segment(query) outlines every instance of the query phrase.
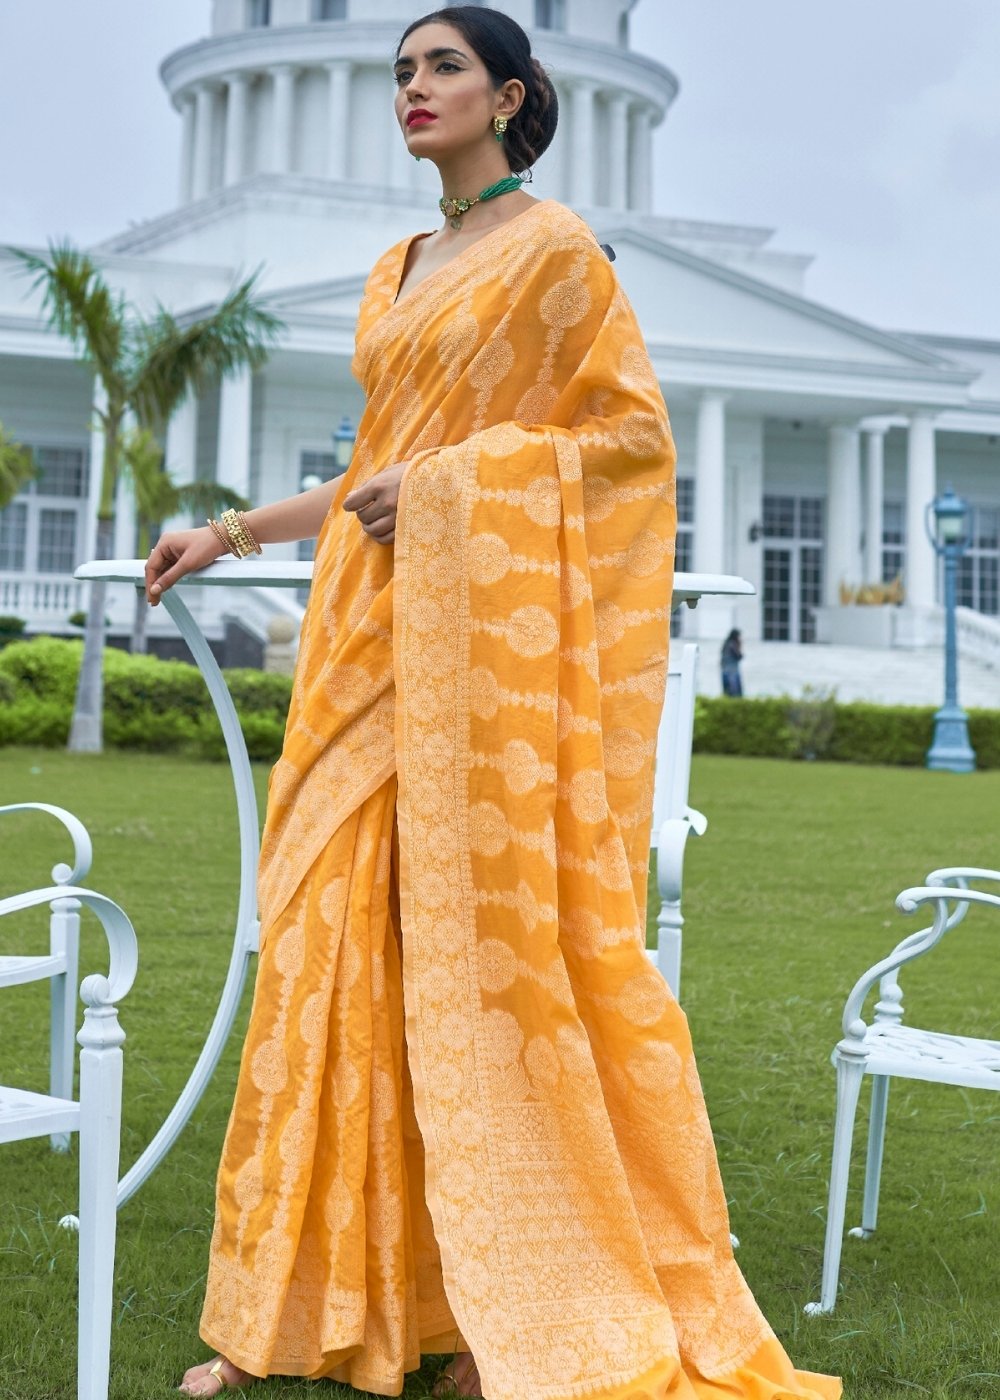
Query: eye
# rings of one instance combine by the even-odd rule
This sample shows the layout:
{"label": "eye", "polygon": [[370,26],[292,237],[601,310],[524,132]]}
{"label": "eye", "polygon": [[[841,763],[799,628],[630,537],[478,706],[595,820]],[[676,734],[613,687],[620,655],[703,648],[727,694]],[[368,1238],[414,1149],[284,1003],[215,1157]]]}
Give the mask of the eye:
{"label": "eye", "polygon": [[400,85],[409,80],[412,75],[410,70],[399,69],[394,73],[394,80],[397,85]]}
{"label": "eye", "polygon": [[439,66],[439,70],[447,68],[457,71],[461,71],[459,65],[450,60],[444,60]]}

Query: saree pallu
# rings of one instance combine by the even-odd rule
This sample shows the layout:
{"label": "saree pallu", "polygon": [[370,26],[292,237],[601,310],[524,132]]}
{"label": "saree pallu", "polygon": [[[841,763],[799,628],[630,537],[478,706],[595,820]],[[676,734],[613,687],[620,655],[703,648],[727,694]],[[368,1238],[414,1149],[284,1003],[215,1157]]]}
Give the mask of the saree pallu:
{"label": "saree pallu", "polygon": [[[685,1018],[644,949],[653,754],[664,694],[675,525],[674,452],[666,410],[631,308],[589,228],[563,206],[544,200],[480,240],[395,303],[410,239],[389,250],[370,274],[359,316],[354,369],[368,396],[353,461],[321,531],[282,757],[271,772],[259,881],[261,944],[253,1007],[219,1173],[202,1338],[250,1373],[331,1377],[380,1394],[397,1394],[422,1353],[470,1347],[489,1400],[838,1397],[839,1381],[795,1371],[759,1310],[732,1256],[725,1199]],[[341,503],[346,492],[394,462],[405,462],[393,548],[374,543]]]}

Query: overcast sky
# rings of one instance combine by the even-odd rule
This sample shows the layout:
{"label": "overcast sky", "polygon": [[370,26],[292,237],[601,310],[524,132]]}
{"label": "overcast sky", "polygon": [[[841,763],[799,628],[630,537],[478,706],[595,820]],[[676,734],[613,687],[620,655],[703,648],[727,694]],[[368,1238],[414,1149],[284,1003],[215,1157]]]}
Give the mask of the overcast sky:
{"label": "overcast sky", "polygon": [[[806,285],[812,298],[885,327],[1000,337],[1000,0],[641,0],[633,20],[633,45],[670,66],[681,80],[680,96],[656,137],[656,210],[670,215],[768,226],[776,230],[772,247],[817,255]],[[211,0],[0,0],[0,49],[5,61],[0,100],[0,242],[30,242],[65,233],[85,244],[172,207],[177,183],[179,123],[158,81],[157,66],[167,52],[207,32]]]}

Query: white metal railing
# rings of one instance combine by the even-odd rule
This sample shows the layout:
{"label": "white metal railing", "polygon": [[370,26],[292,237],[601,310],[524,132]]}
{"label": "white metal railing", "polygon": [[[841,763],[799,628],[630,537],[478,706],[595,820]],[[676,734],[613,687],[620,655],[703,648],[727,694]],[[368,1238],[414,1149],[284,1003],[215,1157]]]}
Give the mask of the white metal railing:
{"label": "white metal railing", "polygon": [[[251,766],[233,700],[202,630],[181,596],[189,587],[219,587],[248,589],[302,588],[312,582],[313,562],[257,559],[222,559],[182,580],[163,595],[162,606],[176,624],[204,678],[221,725],[233,779],[240,840],[239,896],[232,955],[216,1013],[201,1053],[178,1100],[148,1146],[119,1183],[118,1205],[128,1200],[164,1158],[188,1120],[216,1068],[235,1019],[252,957],[259,949],[256,891],[259,844],[258,810]],[[745,597],[754,595],[753,585],[736,576],[675,574],[673,604],[695,605],[702,596]],[[145,560],[97,560],[78,567],[75,577],[82,581],[99,580],[143,587]]]}

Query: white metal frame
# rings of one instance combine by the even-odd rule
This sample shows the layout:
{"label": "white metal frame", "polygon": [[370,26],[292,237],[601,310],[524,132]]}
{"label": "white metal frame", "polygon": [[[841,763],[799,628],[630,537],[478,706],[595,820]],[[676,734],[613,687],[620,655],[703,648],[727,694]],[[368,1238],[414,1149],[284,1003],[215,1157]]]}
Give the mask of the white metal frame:
{"label": "white metal frame", "polygon": [[684,855],[689,834],[702,835],[707,828],[707,818],[688,804],[696,693],[698,646],[693,643],[675,642],[671,649],[663,713],[657,739],[651,844],[657,853],[657,881],[661,902],[657,923],[658,930],[657,949],[650,952],[676,998],[680,998],[680,986],[683,919],[681,905]]}
{"label": "white metal frame", "polygon": [[[1000,894],[970,888],[969,881],[1000,883],[1000,871],[968,867],[948,867],[931,872],[924,885],[904,890],[896,900],[897,907],[908,915],[927,905],[934,911],[931,925],[901,940],[888,956],[870,968],[856,984],[846,1002],[842,1023],[844,1035],[831,1054],[836,1073],[836,1112],[820,1302],[805,1305],[807,1315],[830,1314],[836,1305],[854,1124],[864,1074],[873,1076],[861,1226],[848,1231],[853,1238],[869,1239],[875,1233],[884,1147],[889,1084],[893,1076],[966,1087],[1000,1090],[1000,1042],[932,1031],[903,1025],[902,995],[897,976],[902,967],[933,949],[945,935],[963,921],[972,903],[1000,909]],[[877,982],[880,989],[872,1023],[866,1023],[862,1014],[866,998]]]}
{"label": "white metal frame", "polygon": [[[203,1049],[180,1096],[157,1133],[119,1184],[118,1206],[128,1200],[162,1161],[184,1127],[214,1073],[236,1017],[251,958],[259,948],[259,923],[256,913],[256,886],[259,855],[258,815],[252,771],[236,710],[220,669],[194,617],[180,595],[190,586],[273,588],[300,588],[311,583],[313,563],[255,557],[247,560],[221,559],[196,574],[187,576],[164,594],[162,604],[177,626],[204,677],[223,732],[234,785],[240,840],[240,890],[233,949],[219,1004]],[[673,604],[695,605],[702,596],[740,597],[753,595],[754,588],[748,581],[728,575],[675,574]],[[75,578],[143,586],[145,560],[108,560],[87,562],[76,570]]]}
{"label": "white metal frame", "polygon": [[[50,979],[50,1096],[70,1100],[73,1095],[79,943],[79,902],[68,898],[55,898],[51,904],[49,936],[50,946],[48,955],[0,955],[0,988]],[[73,864],[57,863],[50,872],[53,886],[79,885],[89,872],[92,860],[92,847],[89,835],[82,823],[68,811],[46,803],[28,802],[0,806],[0,816],[19,811],[39,811],[52,816],[64,826],[73,841]],[[69,1132],[56,1132],[50,1137],[53,1150],[68,1151],[70,1141]]]}
{"label": "white metal frame", "polygon": [[89,908],[101,922],[111,951],[109,973],[85,977],[79,992],[85,1005],[83,1025],[77,1037],[80,1047],[80,1097],[45,1095],[0,1085],[0,1143],[80,1133],[79,1216],[65,1216],[59,1224],[79,1230],[78,1271],[78,1400],[108,1400],[122,1093],[122,1046],[125,1036],[118,1020],[117,1005],[133,985],[139,954],[134,930],[123,910],[105,896],[77,885],[59,884],[0,900],[0,918],[47,904]]}

